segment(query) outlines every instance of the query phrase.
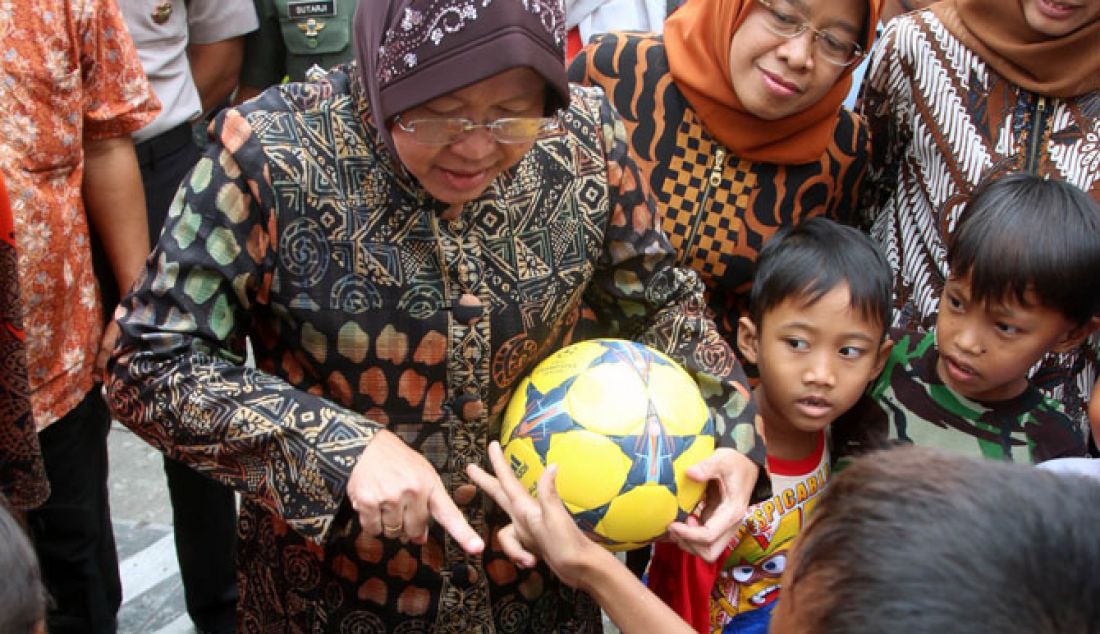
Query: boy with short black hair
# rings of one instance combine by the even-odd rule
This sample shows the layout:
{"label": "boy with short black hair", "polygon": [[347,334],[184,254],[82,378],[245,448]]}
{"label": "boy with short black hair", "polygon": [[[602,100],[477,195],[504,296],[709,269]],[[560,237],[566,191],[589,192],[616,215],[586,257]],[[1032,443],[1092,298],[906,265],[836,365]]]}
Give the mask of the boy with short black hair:
{"label": "boy with short black hair", "polygon": [[1051,474],[1020,465],[968,458],[954,453],[912,446],[858,459],[833,479],[788,561],[784,592],[772,622],[772,634],[858,634],[879,632],[997,634],[1005,632],[1048,634],[1097,632],[1100,623],[1100,542],[1093,531],[1100,502],[1100,486],[1083,476]]}
{"label": "boy with short black hair", "polygon": [[1029,381],[1028,372],[1046,353],[1072,350],[1100,325],[1100,211],[1090,197],[1070,184],[1017,173],[985,184],[976,191],[953,234],[947,256],[951,272],[943,289],[936,328],[926,333],[893,333],[896,344],[885,371],[868,391],[868,397],[834,425],[834,446],[842,457],[898,444],[926,445],[989,458],[1028,463],[1086,454],[1086,435],[1073,412],[1067,415],[1061,403],[1045,397]]}
{"label": "boy with short black hair", "polygon": [[767,498],[751,507],[738,534],[718,561],[711,564],[684,552],[672,543],[657,543],[649,577],[650,587],[700,632],[721,632],[732,625],[739,632],[766,632],[788,550],[829,476],[830,457],[824,428],[858,401],[868,385],[882,369],[892,344],[885,338],[891,306],[891,275],[888,263],[868,237],[856,230],[823,218],[815,218],[778,232],[764,247],[759,256],[750,299],[749,316],[739,320],[738,345],[747,361],[758,366],[760,381],[754,395],[761,418],[772,490]]}

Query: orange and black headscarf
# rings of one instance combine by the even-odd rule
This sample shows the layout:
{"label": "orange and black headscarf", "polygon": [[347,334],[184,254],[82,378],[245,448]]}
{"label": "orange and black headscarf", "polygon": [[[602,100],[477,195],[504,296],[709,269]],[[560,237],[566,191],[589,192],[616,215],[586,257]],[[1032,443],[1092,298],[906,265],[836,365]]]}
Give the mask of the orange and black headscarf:
{"label": "orange and black headscarf", "polygon": [[[745,110],[730,84],[729,50],[733,36],[754,7],[756,0],[690,0],[666,21],[664,37],[671,73],[678,89],[683,93],[710,134],[741,158],[777,164],[799,164],[817,160],[824,152],[833,136],[839,110],[849,90],[855,63],[845,68],[839,80],[821,100],[806,110],[778,120],[763,120]],[[866,52],[874,41],[881,0],[869,0],[862,45]]]}

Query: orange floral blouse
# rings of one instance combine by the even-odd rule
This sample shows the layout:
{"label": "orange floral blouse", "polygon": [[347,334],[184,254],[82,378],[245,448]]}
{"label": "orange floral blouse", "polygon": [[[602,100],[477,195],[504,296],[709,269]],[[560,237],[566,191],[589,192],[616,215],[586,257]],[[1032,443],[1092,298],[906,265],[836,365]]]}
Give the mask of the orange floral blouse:
{"label": "orange floral blouse", "polygon": [[39,430],[70,411],[92,387],[94,362],[102,331],[103,313],[93,272],[87,222],[80,193],[84,171],[83,140],[126,136],[153,120],[160,106],[150,89],[116,3],[103,0],[22,0],[0,4],[0,135],[0,171],[7,182],[18,245],[18,275],[22,296],[28,375],[34,419]]}

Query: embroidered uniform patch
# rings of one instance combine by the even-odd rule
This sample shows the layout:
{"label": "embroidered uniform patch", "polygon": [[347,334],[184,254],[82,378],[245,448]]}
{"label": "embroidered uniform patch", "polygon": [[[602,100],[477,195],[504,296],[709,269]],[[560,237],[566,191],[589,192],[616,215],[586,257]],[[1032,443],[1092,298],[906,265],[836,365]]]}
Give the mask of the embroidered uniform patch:
{"label": "embroidered uniform patch", "polygon": [[310,0],[302,2],[288,2],[288,17],[292,19],[315,17],[336,17],[336,0]]}

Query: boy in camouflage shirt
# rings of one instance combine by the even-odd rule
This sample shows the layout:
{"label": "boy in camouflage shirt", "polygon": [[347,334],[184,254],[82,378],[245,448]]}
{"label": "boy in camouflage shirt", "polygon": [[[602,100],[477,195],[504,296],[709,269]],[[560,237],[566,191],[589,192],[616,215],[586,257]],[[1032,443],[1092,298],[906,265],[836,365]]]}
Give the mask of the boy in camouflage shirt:
{"label": "boy in camouflage shirt", "polygon": [[1054,458],[1086,455],[1086,432],[1076,416],[1067,415],[1061,403],[1043,396],[1028,378],[1028,370],[1046,353],[1072,350],[1100,325],[1100,208],[1085,194],[1070,184],[1019,173],[990,182],[976,191],[953,236],[947,256],[951,272],[943,288],[936,328],[926,333],[892,332],[896,344],[883,372],[859,404],[834,423],[834,443],[837,459],[897,444],[917,444],[1006,461],[1036,463]]}

